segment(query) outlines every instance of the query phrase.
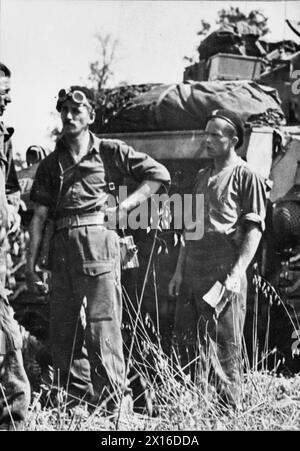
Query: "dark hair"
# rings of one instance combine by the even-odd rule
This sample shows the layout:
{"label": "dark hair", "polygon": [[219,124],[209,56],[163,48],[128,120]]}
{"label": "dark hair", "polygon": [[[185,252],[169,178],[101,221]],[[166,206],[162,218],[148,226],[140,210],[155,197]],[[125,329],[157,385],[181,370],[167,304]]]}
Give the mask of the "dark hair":
{"label": "dark hair", "polygon": [[7,66],[6,66],[2,63],[0,61],[0,77],[10,77],[11,75],[11,73]]}
{"label": "dark hair", "polygon": [[208,116],[206,120],[206,123],[211,120],[216,118],[220,118],[224,120],[234,128],[236,132],[238,138],[238,142],[236,147],[238,148],[242,146],[244,138],[244,127],[242,119],[240,115],[230,110],[224,109],[219,109],[211,112]]}

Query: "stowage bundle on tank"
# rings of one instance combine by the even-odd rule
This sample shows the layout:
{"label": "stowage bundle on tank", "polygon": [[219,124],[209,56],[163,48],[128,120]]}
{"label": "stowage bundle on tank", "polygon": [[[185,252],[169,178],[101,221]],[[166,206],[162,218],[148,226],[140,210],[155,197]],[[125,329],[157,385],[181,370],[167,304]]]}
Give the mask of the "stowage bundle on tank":
{"label": "stowage bundle on tank", "polygon": [[272,88],[258,84],[252,81],[232,81],[194,82],[191,81],[172,85],[156,85],[147,92],[136,97],[113,117],[109,121],[106,128],[106,132],[162,131],[204,129],[206,117],[214,110],[219,108],[234,111],[239,114],[245,122],[259,117],[262,124],[269,125],[285,125],[285,119],[276,90]]}

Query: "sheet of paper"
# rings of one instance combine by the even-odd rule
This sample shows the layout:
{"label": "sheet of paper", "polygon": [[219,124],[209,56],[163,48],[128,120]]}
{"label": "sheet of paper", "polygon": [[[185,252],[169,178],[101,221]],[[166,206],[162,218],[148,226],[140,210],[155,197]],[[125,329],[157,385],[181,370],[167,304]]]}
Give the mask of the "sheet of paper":
{"label": "sheet of paper", "polygon": [[225,290],[225,286],[218,281],[217,281],[207,293],[203,296],[203,300],[208,303],[208,304],[214,308],[215,308],[222,298],[223,295]]}

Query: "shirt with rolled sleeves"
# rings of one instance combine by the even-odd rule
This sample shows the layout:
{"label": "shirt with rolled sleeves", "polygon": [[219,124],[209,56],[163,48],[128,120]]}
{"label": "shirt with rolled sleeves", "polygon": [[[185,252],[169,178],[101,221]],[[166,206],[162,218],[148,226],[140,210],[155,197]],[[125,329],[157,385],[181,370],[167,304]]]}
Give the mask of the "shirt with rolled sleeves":
{"label": "shirt with rolled sleeves", "polygon": [[113,182],[116,188],[124,183],[124,179],[129,178],[139,183],[145,180],[158,181],[168,186],[170,182],[170,175],[167,169],[148,155],[136,151],[122,141],[111,139],[100,139],[90,132],[90,143],[88,152],[80,161],[75,162],[64,138],[59,139],[54,151],[41,162],[37,171],[30,195],[31,200],[49,208],[51,213],[55,212],[56,217],[85,214],[102,208],[106,205],[110,191],[108,186]]}
{"label": "shirt with rolled sleeves", "polygon": [[[200,170],[196,177],[193,192],[193,212],[195,212],[195,201],[196,195],[203,195],[203,215],[198,220],[204,221],[204,236],[209,233],[218,233],[233,236],[237,231],[239,242],[243,237],[246,224],[250,222],[257,224],[257,225],[263,233],[265,227],[266,205],[267,198],[268,184],[266,180],[258,174],[243,160],[239,157],[232,165],[227,166],[214,176],[213,172],[214,166],[212,165]],[[197,220],[194,215],[194,220]]]}

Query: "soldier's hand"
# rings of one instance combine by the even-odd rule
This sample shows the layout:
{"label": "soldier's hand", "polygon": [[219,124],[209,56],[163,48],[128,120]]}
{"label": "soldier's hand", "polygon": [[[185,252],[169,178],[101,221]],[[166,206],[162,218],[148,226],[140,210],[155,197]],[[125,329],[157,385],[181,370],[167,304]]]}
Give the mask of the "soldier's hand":
{"label": "soldier's hand", "polygon": [[240,274],[236,273],[233,273],[228,275],[224,283],[225,287],[225,289],[229,292],[238,293],[240,292],[241,278]]}
{"label": "soldier's hand", "polygon": [[26,280],[27,286],[29,291],[37,295],[44,295],[48,293],[48,285],[43,282],[35,271],[27,270],[26,273]]}
{"label": "soldier's hand", "polygon": [[183,278],[182,274],[180,273],[175,272],[170,282],[169,281],[168,291],[170,296],[174,297],[179,295],[180,289],[182,284]]}

